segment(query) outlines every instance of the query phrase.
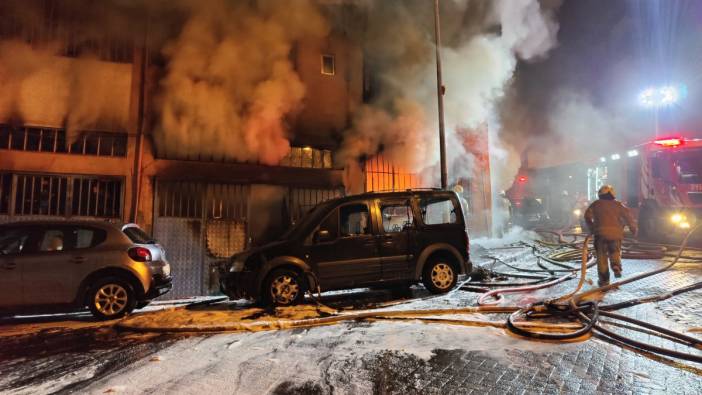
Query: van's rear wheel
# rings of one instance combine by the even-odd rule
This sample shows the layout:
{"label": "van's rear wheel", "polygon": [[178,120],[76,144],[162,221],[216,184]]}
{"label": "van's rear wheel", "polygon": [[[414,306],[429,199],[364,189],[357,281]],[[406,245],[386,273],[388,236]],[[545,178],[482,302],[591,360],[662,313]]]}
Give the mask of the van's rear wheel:
{"label": "van's rear wheel", "polygon": [[299,272],[289,269],[279,269],[273,271],[266,279],[264,283],[263,293],[264,301],[268,304],[279,306],[288,306],[298,304],[303,300],[306,289],[306,283],[303,276]]}
{"label": "van's rear wheel", "polygon": [[423,272],[422,281],[425,287],[432,293],[437,294],[445,293],[451,290],[457,283],[457,272],[454,267],[449,261],[440,258],[429,262],[425,266]]}
{"label": "van's rear wheel", "polygon": [[133,288],[129,282],[117,277],[108,277],[96,282],[89,290],[88,297],[89,309],[94,316],[99,319],[106,320],[119,318],[133,311],[136,305],[136,300]]}

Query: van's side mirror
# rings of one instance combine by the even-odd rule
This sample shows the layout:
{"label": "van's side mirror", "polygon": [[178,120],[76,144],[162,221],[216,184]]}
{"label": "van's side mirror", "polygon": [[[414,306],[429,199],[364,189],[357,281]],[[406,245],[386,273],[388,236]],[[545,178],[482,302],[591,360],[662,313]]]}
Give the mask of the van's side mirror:
{"label": "van's side mirror", "polygon": [[314,235],[314,240],[316,243],[325,242],[331,241],[333,238],[329,231],[324,229],[319,229],[321,230],[316,231]]}

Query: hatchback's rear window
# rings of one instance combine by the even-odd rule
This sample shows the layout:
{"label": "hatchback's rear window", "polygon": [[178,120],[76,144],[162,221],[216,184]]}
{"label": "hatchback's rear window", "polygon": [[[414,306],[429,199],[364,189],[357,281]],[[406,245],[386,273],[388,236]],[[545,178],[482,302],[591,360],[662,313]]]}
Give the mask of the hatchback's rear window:
{"label": "hatchback's rear window", "polygon": [[141,229],[135,226],[131,226],[124,229],[123,231],[134,243],[139,244],[149,244],[156,243],[154,239]]}

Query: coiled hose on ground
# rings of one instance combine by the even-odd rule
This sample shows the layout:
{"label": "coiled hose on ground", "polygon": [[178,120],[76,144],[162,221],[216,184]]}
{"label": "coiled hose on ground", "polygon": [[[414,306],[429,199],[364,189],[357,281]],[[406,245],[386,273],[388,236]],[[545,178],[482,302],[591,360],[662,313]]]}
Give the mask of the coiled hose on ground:
{"label": "coiled hose on ground", "polygon": [[[702,363],[702,356],[659,347],[620,335],[598,324],[600,315],[610,318],[624,321],[650,330],[659,337],[675,340],[694,348],[702,349],[702,341],[695,338],[648,323],[611,312],[611,311],[647,302],[662,300],[684,292],[702,288],[702,283],[693,284],[662,295],[637,299],[606,306],[599,306],[599,302],[584,300],[589,296],[658,274],[670,269],[680,260],[691,236],[702,224],[698,224],[687,233],[674,258],[669,264],[659,269],[651,271],[584,292],[580,292],[583,285],[588,263],[589,247],[589,235],[581,245],[582,268],[580,280],[576,289],[572,292],[559,298],[543,301],[512,313],[507,320],[507,328],[514,333],[522,336],[539,339],[560,340],[573,339],[595,331],[603,335],[609,340],[653,353],[682,359],[695,362]],[[516,324],[516,317],[524,315],[527,319],[536,318],[542,319],[551,318],[562,318],[577,319],[582,324],[581,328],[568,333],[552,333],[531,331],[526,328]],[[700,261],[696,256],[687,258]],[[563,240],[559,235],[559,241]]]}

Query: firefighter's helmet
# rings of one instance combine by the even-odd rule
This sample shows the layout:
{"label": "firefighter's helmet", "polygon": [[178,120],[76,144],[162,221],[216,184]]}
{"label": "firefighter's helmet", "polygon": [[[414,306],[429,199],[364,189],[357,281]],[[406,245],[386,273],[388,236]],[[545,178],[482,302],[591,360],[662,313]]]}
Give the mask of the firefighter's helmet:
{"label": "firefighter's helmet", "polygon": [[613,186],[609,185],[604,185],[599,189],[598,194],[600,196],[602,196],[608,194],[608,193],[612,195],[612,197],[616,197],[615,191]]}

